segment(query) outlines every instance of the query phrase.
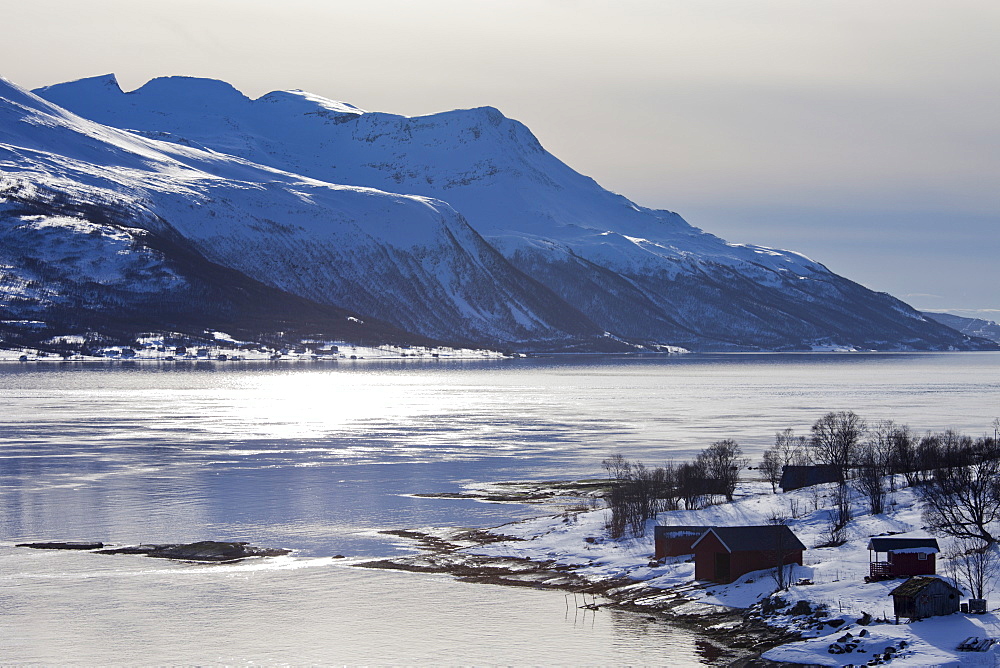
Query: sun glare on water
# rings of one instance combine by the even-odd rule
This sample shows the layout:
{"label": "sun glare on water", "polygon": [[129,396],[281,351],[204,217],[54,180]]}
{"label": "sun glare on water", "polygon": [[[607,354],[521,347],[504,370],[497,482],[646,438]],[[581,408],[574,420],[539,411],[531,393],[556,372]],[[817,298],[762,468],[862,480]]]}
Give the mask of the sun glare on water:
{"label": "sun glare on water", "polygon": [[234,381],[231,389],[220,393],[217,388],[209,394],[198,391],[191,399],[199,429],[204,432],[241,438],[292,440],[323,438],[349,431],[356,435],[365,433],[365,424],[403,423],[442,413],[462,409],[463,399],[456,402],[453,392],[447,404],[442,402],[436,383],[424,374],[353,373],[327,372],[253,375]]}

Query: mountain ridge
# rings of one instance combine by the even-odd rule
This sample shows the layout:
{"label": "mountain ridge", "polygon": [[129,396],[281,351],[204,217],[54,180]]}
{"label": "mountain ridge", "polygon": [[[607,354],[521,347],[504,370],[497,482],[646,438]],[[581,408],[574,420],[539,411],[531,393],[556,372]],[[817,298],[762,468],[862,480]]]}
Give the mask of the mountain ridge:
{"label": "mountain ridge", "polygon": [[640,345],[673,344],[697,350],[800,350],[833,348],[919,350],[977,348],[986,344],[929,320],[904,303],[851,282],[798,253],[729,243],[690,225],[674,212],[648,209],[608,191],[548,153],[525,126],[489,106],[410,118],[362,109],[299,91],[276,91],[252,100],[224,82],[181,77],[156,78],[133,92],[123,92],[113,75],[41,88],[36,94],[91,119],[91,141],[140,146],[118,169],[127,172],[167,154],[168,165],[142,174],[142,186],[121,176],[45,156],[30,158],[69,180],[94,181],[153,200],[153,208],[212,261],[308,299],[356,310],[427,337],[451,336],[467,343],[559,348],[621,338]]}

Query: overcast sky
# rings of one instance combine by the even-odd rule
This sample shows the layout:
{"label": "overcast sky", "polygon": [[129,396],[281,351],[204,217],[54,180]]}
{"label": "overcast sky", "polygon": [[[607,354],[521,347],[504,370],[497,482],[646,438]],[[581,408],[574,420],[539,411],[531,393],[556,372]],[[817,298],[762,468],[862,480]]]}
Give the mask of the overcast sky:
{"label": "overcast sky", "polygon": [[27,88],[113,72],[127,91],[163,74],[223,78],[253,98],[273,90],[298,88],[367,109],[414,115],[490,104],[527,125],[547,149],[577,170],[642,205],[675,210],[694,225],[730,240],[794,249],[871,288],[891,293],[922,309],[979,310],[988,319],[1000,319],[1000,7],[998,0],[533,0],[488,1],[464,0],[36,0],[6,4],[0,46],[1,75]]}

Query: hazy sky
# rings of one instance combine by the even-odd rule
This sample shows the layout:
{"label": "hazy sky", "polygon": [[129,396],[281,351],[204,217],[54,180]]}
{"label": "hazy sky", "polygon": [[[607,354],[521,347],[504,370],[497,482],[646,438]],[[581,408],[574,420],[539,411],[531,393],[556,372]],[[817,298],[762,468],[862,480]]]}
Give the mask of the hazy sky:
{"label": "hazy sky", "polygon": [[367,109],[414,115],[490,104],[529,126],[547,149],[581,172],[642,205],[676,210],[692,224],[730,240],[794,249],[871,288],[892,293],[921,309],[980,309],[987,318],[1000,319],[1000,7],[998,0],[533,0],[494,1],[460,0],[36,0],[5,3],[0,74],[27,88],[113,72],[127,91],[163,74],[222,78],[253,97],[278,89],[300,88]]}

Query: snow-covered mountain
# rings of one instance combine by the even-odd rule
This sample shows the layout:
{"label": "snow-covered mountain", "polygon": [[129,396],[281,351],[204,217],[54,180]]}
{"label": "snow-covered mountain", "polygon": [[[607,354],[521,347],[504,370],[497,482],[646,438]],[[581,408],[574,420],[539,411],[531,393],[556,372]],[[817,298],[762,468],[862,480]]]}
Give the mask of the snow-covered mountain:
{"label": "snow-covered mountain", "polygon": [[834,347],[881,349],[977,348],[990,345],[933,322],[891,296],[869,290],[796,253],[728,243],[691,226],[675,213],[644,208],[582,176],[545,151],[527,128],[490,107],[411,118],[372,112],[298,91],[273,92],[253,101],[224,82],[178,77],[155,79],[130,94],[122,91],[112,75],[52,86],[35,91],[50,104],[7,84],[0,138],[0,168],[20,184],[39,185],[79,202],[110,199],[149,214],[141,229],[177,235],[211,262],[242,273],[262,283],[315,302],[351,309],[424,336],[484,344],[539,348],[566,348],[613,340],[680,345],[694,349],[804,349]]}
{"label": "snow-covered mountain", "polygon": [[943,312],[923,312],[924,316],[970,336],[984,338],[1000,343],[1000,326],[997,322],[980,318],[971,318]]}
{"label": "snow-covered mountain", "polygon": [[[0,199],[5,247],[1,282],[15,286],[6,292],[6,308],[29,298],[38,309],[71,298],[70,283],[111,288],[133,294],[174,294],[186,277],[173,269],[180,248],[209,264],[239,273],[248,283],[257,283],[319,305],[342,307],[411,332],[414,339],[429,338],[450,342],[502,344],[545,341],[557,346],[604,338],[600,329],[545,288],[513,267],[445,202],[352,186],[336,185],[263,166],[216,151],[148,138],[88,121],[5,82],[0,82]],[[164,252],[164,240],[175,243],[171,252]]]}

